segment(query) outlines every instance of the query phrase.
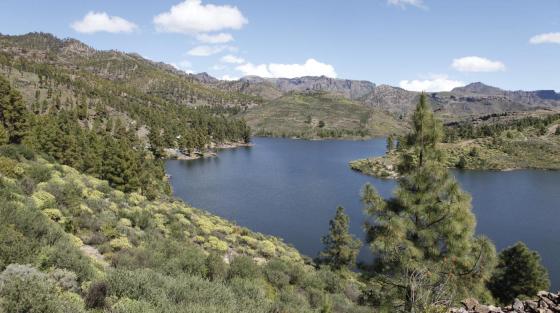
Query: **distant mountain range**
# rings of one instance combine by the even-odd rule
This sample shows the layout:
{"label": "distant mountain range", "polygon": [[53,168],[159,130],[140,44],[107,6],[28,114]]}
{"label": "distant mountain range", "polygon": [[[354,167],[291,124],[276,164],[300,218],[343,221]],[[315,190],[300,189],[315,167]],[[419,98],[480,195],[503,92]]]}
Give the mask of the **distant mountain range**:
{"label": "distant mountain range", "polygon": [[[378,85],[368,81],[330,78],[326,77],[270,78],[247,76],[235,81],[219,80],[206,73],[188,74],[169,65],[148,60],[135,53],[125,53],[113,50],[107,51],[96,50],[75,39],[60,39],[45,33],[32,33],[19,36],[0,35],[0,60],[4,65],[0,72],[9,73],[11,67],[24,71],[36,72],[43,68],[56,68],[73,79],[70,83],[83,83],[93,79],[111,82],[131,91],[178,104],[191,105],[215,105],[241,108],[241,117],[260,107],[281,103],[293,112],[302,106],[295,102],[294,94],[304,94],[305,103],[313,103],[316,111],[323,98],[331,106],[351,102],[346,110],[355,110],[357,104],[371,110],[369,114],[381,114],[392,117],[397,121],[404,121],[416,104],[420,93],[386,85]],[[509,91],[479,83],[474,83],[446,92],[427,93],[435,111],[445,120],[457,120],[475,116],[507,112],[521,112],[541,110],[560,110],[560,94],[552,90],[522,91]],[[22,78],[8,74],[28,98],[33,98],[31,85]],[[252,126],[266,124],[258,115],[251,114]],[[337,110],[332,110],[340,113],[341,106],[337,106]],[[143,100],[148,106],[151,100]],[[290,115],[283,117],[289,121]]]}
{"label": "distant mountain range", "polygon": [[[325,77],[275,78],[263,78],[255,76],[248,76],[235,81],[208,80],[208,74],[203,74],[204,81],[220,88],[261,97],[267,100],[273,100],[291,92],[320,91],[331,93],[373,107],[393,113],[406,115],[415,105],[420,93],[406,90],[388,85],[377,85],[368,81],[359,80],[337,79]],[[529,111],[541,109],[560,109],[560,94],[552,90],[522,91],[509,91],[476,82],[463,87],[456,88],[448,92],[429,92],[428,94],[434,108],[443,118],[456,118],[465,116],[478,115],[506,112]],[[194,76],[199,77],[200,73]]]}

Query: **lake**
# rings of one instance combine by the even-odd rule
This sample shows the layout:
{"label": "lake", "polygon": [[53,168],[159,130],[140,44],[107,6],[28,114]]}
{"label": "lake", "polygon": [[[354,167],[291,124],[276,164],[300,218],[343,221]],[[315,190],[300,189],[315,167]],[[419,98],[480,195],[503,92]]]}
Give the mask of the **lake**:
{"label": "lake", "polygon": [[[195,207],[204,209],[256,231],[281,237],[308,256],[315,257],[322,248],[320,239],[328,230],[328,222],[334,215],[337,206],[343,206],[350,217],[351,231],[360,238],[364,238],[362,228],[364,217],[360,200],[360,190],[366,182],[372,183],[383,196],[389,197],[395,185],[395,181],[378,179],[349,170],[348,162],[355,159],[384,154],[386,140],[348,141],[333,140],[316,141],[270,138],[253,138],[254,146],[219,151],[218,157],[186,161],[172,160],[166,162],[166,172],[172,176],[171,181],[175,195]],[[538,251],[549,271],[554,291],[560,288],[560,171],[519,170],[507,172],[463,171],[453,171],[465,190],[471,193],[473,198],[473,210],[477,217],[477,232],[489,236],[500,250],[521,240],[531,248]],[[370,257],[367,249],[362,249],[359,259],[366,260]]]}

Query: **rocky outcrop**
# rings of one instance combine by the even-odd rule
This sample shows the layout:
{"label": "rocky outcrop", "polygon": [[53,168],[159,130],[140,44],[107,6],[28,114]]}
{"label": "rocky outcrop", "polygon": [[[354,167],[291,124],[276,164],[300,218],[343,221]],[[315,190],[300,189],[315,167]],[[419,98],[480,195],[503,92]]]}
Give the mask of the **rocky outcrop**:
{"label": "rocky outcrop", "polygon": [[449,310],[449,313],[506,313],[510,312],[519,313],[555,313],[560,312],[560,294],[556,294],[544,291],[538,292],[537,299],[520,301],[522,300],[517,299],[510,305],[503,307],[498,307],[490,305],[486,305],[480,304],[476,299],[467,299],[462,302],[463,307]]}

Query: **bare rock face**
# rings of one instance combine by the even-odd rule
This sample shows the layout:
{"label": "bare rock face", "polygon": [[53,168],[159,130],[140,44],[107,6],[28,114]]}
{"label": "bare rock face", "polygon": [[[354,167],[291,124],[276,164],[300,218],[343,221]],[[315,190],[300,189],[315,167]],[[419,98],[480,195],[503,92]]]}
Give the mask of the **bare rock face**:
{"label": "bare rock face", "polygon": [[517,299],[510,305],[503,307],[497,307],[489,305],[485,305],[481,304],[475,299],[470,298],[463,301],[462,302],[463,307],[451,309],[448,313],[525,313],[556,313],[560,312],[560,294],[556,294],[544,291],[542,291],[537,294],[538,299],[520,301],[522,300]]}

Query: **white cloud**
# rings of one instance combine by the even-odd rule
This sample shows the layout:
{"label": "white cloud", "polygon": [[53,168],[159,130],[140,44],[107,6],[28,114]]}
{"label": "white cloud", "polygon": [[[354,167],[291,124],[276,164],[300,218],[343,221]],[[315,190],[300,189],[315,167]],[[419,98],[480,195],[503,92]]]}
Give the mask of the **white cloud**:
{"label": "white cloud", "polygon": [[235,47],[224,45],[200,45],[202,46],[197,46],[189,50],[187,53],[188,54],[192,56],[208,56],[220,53],[221,52],[226,50],[231,51],[235,51],[236,49]]}
{"label": "white cloud", "polygon": [[255,65],[251,63],[248,63],[237,66],[236,69],[246,75],[254,75],[262,77],[275,78],[283,77],[284,78],[290,78],[308,76],[325,76],[335,78],[337,75],[333,65],[322,63],[312,58],[307,60],[304,64],[279,64],[275,63]]}
{"label": "white cloud", "polygon": [[248,21],[239,10],[237,7],[226,5],[217,5],[209,4],[203,5],[200,0],[187,0],[171,7],[170,11],[156,15],[153,20],[158,31],[192,34],[212,32],[224,29],[241,29]]}
{"label": "white cloud", "polygon": [[208,34],[200,34],[196,35],[196,39],[202,42],[211,44],[215,44],[226,43],[234,40],[233,36],[231,34],[225,33],[221,33],[212,35]]}
{"label": "white cloud", "polygon": [[555,32],[557,33],[546,33],[533,36],[530,40],[530,44],[534,44],[553,43],[560,44],[560,32]]}
{"label": "white cloud", "polygon": [[232,81],[240,79],[237,77],[233,77],[229,75],[225,74],[227,75],[223,75],[221,78],[221,80],[225,80]]}
{"label": "white cloud", "polygon": [[243,58],[235,56],[230,54],[231,55],[226,55],[221,58],[221,62],[225,63],[236,64],[241,64],[245,62],[245,61]]}
{"label": "white cloud", "polygon": [[82,20],[76,21],[70,25],[76,31],[82,33],[92,34],[98,32],[121,33],[128,33],[134,31],[137,27],[137,25],[120,17],[116,16],[110,16],[104,12],[95,12],[91,11],[86,14]]}
{"label": "white cloud", "polygon": [[486,58],[475,56],[470,56],[466,57],[460,58],[453,60],[452,67],[457,70],[463,72],[488,72],[505,71],[506,67],[502,62],[498,61],[493,61]]}
{"label": "white cloud", "polygon": [[461,87],[466,85],[464,82],[450,79],[445,75],[441,75],[437,76],[434,76],[430,79],[420,80],[404,80],[400,81],[399,86],[405,90],[414,91],[441,92],[439,91],[449,91],[457,87]]}
{"label": "white cloud", "polygon": [[398,6],[404,9],[407,6],[414,6],[419,8],[423,8],[425,9],[426,7],[423,2],[423,0],[387,0],[387,3],[391,5]]}

